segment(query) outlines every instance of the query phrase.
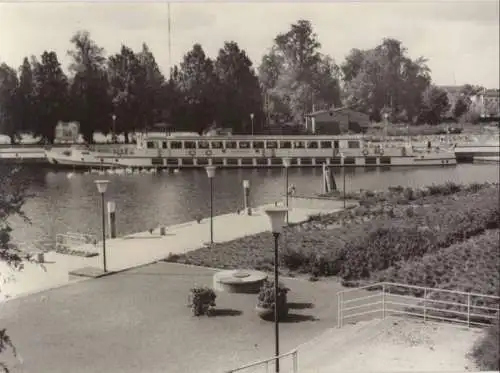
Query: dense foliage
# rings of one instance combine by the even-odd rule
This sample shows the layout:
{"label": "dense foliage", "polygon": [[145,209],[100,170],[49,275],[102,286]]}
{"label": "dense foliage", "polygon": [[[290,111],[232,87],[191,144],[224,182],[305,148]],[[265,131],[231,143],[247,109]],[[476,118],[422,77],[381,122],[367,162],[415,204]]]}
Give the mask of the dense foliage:
{"label": "dense foliage", "polygon": [[[22,209],[27,197],[27,186],[14,180],[20,169],[0,169],[0,260],[13,268],[20,270],[23,269],[21,253],[19,249],[11,241],[11,234],[12,229],[9,223],[9,218],[17,215],[29,223],[29,220]],[[0,354],[10,348],[15,355],[16,351],[12,342],[5,329],[0,329]],[[8,368],[4,362],[0,361],[0,369],[8,373]],[[2,273],[0,271],[0,292],[1,290]],[[28,256],[27,260],[31,260]]]}
{"label": "dense foliage", "polygon": [[374,271],[381,270],[389,267],[398,261],[422,256],[426,253],[433,252],[479,234],[488,229],[497,228],[500,220],[497,188],[490,188],[465,198],[449,199],[440,205],[428,206],[409,206],[405,212],[406,216],[380,217],[364,224],[366,233],[353,238],[345,245],[343,255],[343,264],[340,274],[346,280],[369,278]]}
{"label": "dense foliage", "polygon": [[[340,67],[331,56],[320,53],[321,44],[309,20],[298,20],[289,30],[276,36],[270,49],[263,57],[257,70],[244,50],[234,41],[226,41],[214,59],[208,57],[200,44],[195,44],[184,56],[181,62],[168,72],[168,79],[162,73],[152,52],[145,42],[137,52],[123,44],[118,53],[106,56],[104,49],[97,44],[86,31],[78,31],[71,38],[72,48],[68,53],[71,59],[69,71],[64,72],[55,51],[44,51],[40,57],[24,58],[18,70],[0,62],[0,133],[9,135],[13,142],[21,132],[32,132],[50,143],[54,141],[55,127],[59,121],[77,121],[80,125],[80,132],[88,142],[93,142],[93,132],[123,133],[127,142],[129,133],[153,127],[174,130],[202,132],[215,127],[231,128],[235,133],[267,133],[277,124],[284,122],[303,123],[305,114],[315,110],[348,105],[368,114],[375,120],[381,120],[382,113],[388,113],[392,122],[420,123],[424,122],[434,125],[450,113],[452,117],[477,116],[479,112],[470,98],[480,89],[466,84],[454,106],[450,107],[448,93],[432,84],[429,70],[423,58],[412,60],[402,42],[394,39],[384,39],[380,45],[368,50],[353,49]],[[300,129],[304,127],[299,125],[281,127]]]}
{"label": "dense foliage", "polygon": [[[500,241],[499,230],[493,229],[475,237],[442,249],[436,252],[425,254],[422,258],[414,259],[396,264],[385,270],[375,273],[372,277],[373,281],[384,281],[402,283],[421,286],[478,293],[496,296],[500,296],[500,263],[498,259],[498,249]],[[451,299],[445,294],[435,293],[441,299],[446,298],[456,302],[464,303],[464,299]],[[475,304],[476,298],[471,300]],[[474,313],[480,313],[479,309]]]}

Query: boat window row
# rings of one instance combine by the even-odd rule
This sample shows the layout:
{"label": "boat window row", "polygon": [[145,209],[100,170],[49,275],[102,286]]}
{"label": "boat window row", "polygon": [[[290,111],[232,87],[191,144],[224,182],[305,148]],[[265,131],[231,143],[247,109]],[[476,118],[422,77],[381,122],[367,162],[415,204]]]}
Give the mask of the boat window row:
{"label": "boat window row", "polygon": [[[224,141],[186,141],[171,140],[169,141],[147,141],[145,146],[149,149],[156,149],[160,148],[165,149],[306,149],[326,149],[339,148],[339,140],[310,140],[304,141],[274,140],[258,141],[260,140],[250,141],[232,141],[228,140]],[[360,148],[360,141],[347,141],[347,148]]]}

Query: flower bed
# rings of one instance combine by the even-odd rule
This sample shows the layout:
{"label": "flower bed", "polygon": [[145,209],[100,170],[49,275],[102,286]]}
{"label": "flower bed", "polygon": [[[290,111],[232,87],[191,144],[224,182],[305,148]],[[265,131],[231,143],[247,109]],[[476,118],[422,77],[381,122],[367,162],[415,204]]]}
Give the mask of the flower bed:
{"label": "flower bed", "polygon": [[[310,222],[285,229],[280,247],[282,264],[290,270],[310,273],[316,276],[323,275],[340,275],[346,280],[369,279],[373,273],[387,268],[402,260],[417,258],[482,233],[486,229],[497,228],[499,223],[498,186],[485,184],[458,188],[450,185],[445,188],[435,187],[436,190],[443,190],[450,195],[429,195],[407,198],[405,204],[395,204],[391,202],[398,198],[400,191],[387,192],[390,198],[367,206],[362,206],[339,213],[325,216],[313,217]],[[194,251],[175,259],[179,262],[221,268],[253,268],[263,270],[271,269],[273,261],[272,238],[269,233],[261,233]]]}
{"label": "flower bed", "polygon": [[[373,274],[371,278],[373,282],[385,281],[401,283],[426,287],[484,294],[495,296],[500,296],[500,263],[498,259],[498,249],[500,242],[500,229],[493,229],[466,241],[451,246],[434,253],[429,253],[418,259],[400,263],[383,271]],[[427,297],[432,300],[450,302],[464,305],[465,306],[452,305],[441,303],[429,303],[432,307],[444,310],[467,312],[467,296],[463,294],[458,294],[443,292],[433,292]],[[497,308],[499,304],[497,300],[471,296],[471,305],[483,307]],[[492,315],[491,311],[473,307],[474,320],[484,322],[492,320],[481,316],[486,315]],[[448,313],[437,311],[441,317],[455,318],[457,314],[453,312]],[[423,296],[422,291],[411,291],[412,295]]]}
{"label": "flower bed", "polygon": [[368,279],[373,272],[387,268],[399,261],[420,257],[429,252],[434,252],[440,249],[482,233],[487,229],[497,228],[499,224],[498,188],[490,188],[465,198],[458,198],[451,201],[445,200],[441,206],[437,205],[425,207],[410,208],[407,212],[406,217],[386,218],[379,218],[364,224],[366,234],[353,236],[344,247],[345,256],[340,275],[346,280]]}

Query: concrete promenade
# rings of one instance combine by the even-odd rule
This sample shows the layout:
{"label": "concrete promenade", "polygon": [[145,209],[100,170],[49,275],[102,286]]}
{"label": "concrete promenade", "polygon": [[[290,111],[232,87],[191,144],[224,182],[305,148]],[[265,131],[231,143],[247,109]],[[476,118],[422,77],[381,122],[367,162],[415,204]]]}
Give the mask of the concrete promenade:
{"label": "concrete promenade", "polygon": [[[210,241],[210,218],[204,218],[201,223],[191,222],[167,227],[166,236],[160,236],[158,228],[151,234],[147,231],[119,238],[106,240],[107,265],[108,271],[120,271],[152,263],[165,258],[170,254],[181,254],[201,247]],[[14,272],[6,268],[5,263],[0,263],[0,269],[4,282],[1,286],[0,301],[84,280],[86,277],[72,276],[68,273],[82,268],[91,267],[103,269],[102,243],[98,243],[97,247],[90,245],[81,246],[74,249],[98,252],[98,256],[88,258],[49,252],[45,254],[45,264],[25,263],[24,269],[20,272]],[[234,213],[214,217],[214,242],[225,242],[245,236],[259,233],[269,230],[269,220],[263,209],[268,206],[255,207],[252,216]],[[289,219],[291,223],[306,221],[310,215],[333,212],[342,208],[342,201],[325,201],[320,205],[316,203],[313,208],[301,207],[292,208],[289,214]]]}

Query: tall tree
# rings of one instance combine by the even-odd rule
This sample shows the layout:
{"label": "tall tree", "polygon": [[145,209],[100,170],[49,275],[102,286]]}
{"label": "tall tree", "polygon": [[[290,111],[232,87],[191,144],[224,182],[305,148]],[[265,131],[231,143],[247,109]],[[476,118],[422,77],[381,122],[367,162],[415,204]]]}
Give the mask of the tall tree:
{"label": "tall tree", "polygon": [[150,126],[160,121],[167,119],[165,115],[166,110],[165,110],[168,105],[168,97],[165,93],[165,78],[161,72],[153,54],[145,42],[143,43],[142,48],[138,55],[138,58],[145,75],[143,91],[143,108],[145,125]]}
{"label": "tall tree", "polygon": [[363,51],[353,49],[342,66],[347,97],[347,103],[371,115],[373,119],[380,120],[380,110],[389,110],[393,119],[404,116],[406,120],[413,121],[418,114],[423,93],[430,83],[430,72],[426,64],[426,60],[422,58],[412,60],[407,55],[407,50],[399,40],[385,38],[380,45],[372,49]]}
{"label": "tall tree", "polygon": [[74,49],[68,52],[73,61],[70,66],[70,71],[74,74],[70,91],[71,97],[71,106],[74,119],[80,123],[80,131],[87,142],[92,143],[94,131],[99,130],[108,133],[112,126],[112,103],[109,94],[109,85],[105,63],[104,50],[100,47],[90,38],[90,34],[86,31],[78,31],[71,39]]}
{"label": "tall tree", "polygon": [[214,72],[214,65],[211,59],[206,56],[201,44],[195,44],[192,49],[184,57],[179,69],[176,69],[173,78],[173,83],[182,100],[181,105],[182,109],[178,110],[176,121],[183,129],[200,133],[212,126],[216,116],[216,106],[218,93],[216,90],[218,86],[216,76]]}
{"label": "tall tree", "polygon": [[465,97],[461,96],[456,100],[453,109],[453,118],[458,119],[469,110],[470,102]]}
{"label": "tall tree", "polygon": [[421,109],[419,117],[419,122],[423,123],[427,123],[433,125],[439,124],[443,116],[449,109],[449,103],[448,96],[446,91],[436,86],[430,85],[423,94],[423,100]]}
{"label": "tall tree", "polygon": [[145,96],[146,72],[135,53],[123,44],[120,53],[110,57],[108,61],[108,75],[110,86],[111,97],[118,127],[117,130],[125,133],[125,139],[128,139],[128,133],[141,127],[144,123],[146,100],[148,97]]}
{"label": "tall tree", "polygon": [[[473,100],[472,102],[473,97],[479,94],[484,88],[480,86],[476,86],[468,84],[464,84],[460,89],[459,96],[455,101],[453,109],[452,108],[454,118],[459,119],[471,110],[474,111],[473,106]],[[471,115],[468,116],[471,117]]]}
{"label": "tall tree", "polygon": [[23,109],[19,111],[18,125],[21,131],[29,131],[34,132],[34,129],[37,118],[36,111],[34,83],[34,79],[32,67],[27,57],[25,57],[19,71],[19,84],[17,92],[17,99],[19,107]]}
{"label": "tall tree", "polygon": [[11,143],[15,143],[16,138],[19,132],[19,128],[16,120],[19,118],[19,109],[17,97],[17,93],[19,82],[16,71],[3,62],[0,66],[0,133],[10,136]]}
{"label": "tall tree", "polygon": [[55,138],[55,127],[58,122],[66,118],[68,110],[68,80],[61,67],[55,52],[48,52],[46,51],[42,54],[40,63],[36,62],[33,68],[34,83],[33,98],[36,105],[36,114],[35,123],[33,129],[35,134],[40,136],[52,144]]}
{"label": "tall tree", "polygon": [[330,57],[322,55],[318,50],[321,46],[310,22],[306,20],[300,20],[293,24],[288,32],[277,35],[274,40],[274,44],[269,53],[264,56],[259,71],[259,76],[265,90],[269,96],[274,114],[282,119],[300,122],[304,121],[304,114],[316,107],[340,105],[339,69]]}
{"label": "tall tree", "polygon": [[364,61],[366,57],[367,52],[356,48],[353,48],[347,56],[345,62],[340,66],[343,76],[344,82],[349,83],[357,76],[361,69]]}
{"label": "tall tree", "polygon": [[251,119],[250,115],[254,114],[254,131],[259,131],[259,126],[263,120],[263,107],[261,91],[259,81],[252,67],[252,63],[244,50],[241,50],[236,42],[231,41],[224,44],[224,48],[220,49],[215,64],[215,71],[219,84],[218,123],[224,126],[232,128],[235,133],[250,132]]}

